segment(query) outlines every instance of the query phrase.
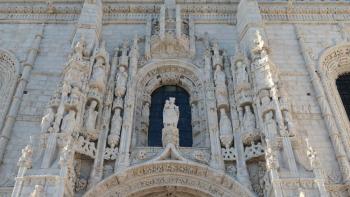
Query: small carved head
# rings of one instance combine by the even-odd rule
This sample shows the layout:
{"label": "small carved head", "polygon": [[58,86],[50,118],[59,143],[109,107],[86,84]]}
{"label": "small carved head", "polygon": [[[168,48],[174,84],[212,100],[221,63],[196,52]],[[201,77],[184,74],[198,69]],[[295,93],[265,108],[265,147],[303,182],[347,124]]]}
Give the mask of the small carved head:
{"label": "small carved head", "polygon": [[175,104],[175,97],[170,97],[169,99],[171,104]]}
{"label": "small carved head", "polygon": [[91,107],[91,108],[95,109],[97,105],[97,101],[96,100],[92,100],[90,105]]}
{"label": "small carved head", "polygon": [[125,67],[124,66],[120,66],[119,68],[119,72],[124,72],[125,71]]}

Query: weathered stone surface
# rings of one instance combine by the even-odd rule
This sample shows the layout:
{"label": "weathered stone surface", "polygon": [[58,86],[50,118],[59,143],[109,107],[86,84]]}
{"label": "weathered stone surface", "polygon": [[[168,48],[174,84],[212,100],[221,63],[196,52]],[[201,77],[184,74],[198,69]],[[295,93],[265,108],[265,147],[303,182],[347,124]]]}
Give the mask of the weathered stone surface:
{"label": "weathered stone surface", "polygon": [[[350,73],[350,24],[350,3],[343,1],[306,1],[206,0],[123,1],[117,0],[51,0],[47,1],[29,0],[0,0],[0,196],[133,196],[137,197],[164,196],[323,196],[349,196],[350,170],[350,124],[335,82],[338,77]],[[148,147],[153,92],[164,86],[178,86],[188,92],[193,142],[192,147],[180,147],[179,121],[181,106],[171,99],[164,107],[163,122],[163,147]]]}

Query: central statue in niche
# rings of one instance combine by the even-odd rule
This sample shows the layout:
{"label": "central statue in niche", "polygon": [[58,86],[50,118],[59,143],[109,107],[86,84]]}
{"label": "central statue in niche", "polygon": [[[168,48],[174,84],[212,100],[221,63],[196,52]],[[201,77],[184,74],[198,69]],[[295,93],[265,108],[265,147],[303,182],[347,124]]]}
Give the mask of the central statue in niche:
{"label": "central statue in niche", "polygon": [[162,130],[162,141],[163,147],[167,146],[168,144],[172,144],[178,147],[179,145],[179,131],[177,127],[179,118],[179,107],[175,105],[175,98],[170,96],[169,100],[166,100],[163,110],[163,123],[164,127]]}

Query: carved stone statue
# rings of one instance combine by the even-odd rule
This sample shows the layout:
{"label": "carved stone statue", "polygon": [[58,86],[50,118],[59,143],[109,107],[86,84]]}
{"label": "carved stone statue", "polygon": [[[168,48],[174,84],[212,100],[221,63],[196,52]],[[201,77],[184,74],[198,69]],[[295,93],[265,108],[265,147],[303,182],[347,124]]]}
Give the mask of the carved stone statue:
{"label": "carved stone statue", "polygon": [[62,87],[62,96],[63,100],[66,100],[71,92],[72,89],[70,84],[68,83],[70,82],[64,81]]}
{"label": "carved stone statue", "polygon": [[118,97],[123,97],[125,94],[126,90],[126,86],[128,77],[128,73],[126,72],[125,67],[121,66],[119,68],[119,72],[117,74],[116,78],[116,82],[115,95]]}
{"label": "carved stone statue", "polygon": [[218,43],[215,39],[212,44],[213,55],[212,60],[213,58],[213,64],[214,68],[216,66],[222,66],[223,64],[223,59],[221,55],[220,54]]}
{"label": "carved stone statue", "polygon": [[94,66],[93,67],[93,73],[92,73],[90,85],[97,88],[101,91],[105,89],[106,73],[104,63],[105,65],[105,60],[103,57],[99,56],[98,56],[96,60],[96,62]]}
{"label": "carved stone statue", "polygon": [[49,108],[47,111],[46,115],[42,118],[41,125],[41,133],[45,133],[49,131],[47,130],[51,127],[55,117],[55,115],[52,108]]}
{"label": "carved stone statue", "polygon": [[23,150],[22,148],[22,154],[17,164],[19,167],[23,167],[30,168],[32,167],[32,160],[33,150],[31,145],[27,145]]}
{"label": "carved stone statue", "polygon": [[216,66],[216,69],[214,74],[215,90],[216,97],[218,106],[219,108],[222,106],[228,106],[228,93],[226,83],[225,73],[222,70],[220,66]]}
{"label": "carved stone statue", "polygon": [[266,137],[268,138],[275,137],[277,134],[277,127],[275,119],[273,117],[273,112],[271,111],[265,114],[265,130],[264,132]]}
{"label": "carved stone statue", "polygon": [[65,81],[67,81],[71,86],[81,88],[82,86],[82,82],[83,76],[82,72],[75,68],[70,68],[67,72],[65,76]]}
{"label": "carved stone statue", "polygon": [[179,146],[179,131],[177,127],[178,122],[179,118],[179,110],[178,106],[175,105],[175,98],[171,97],[170,96],[170,100],[166,100],[163,111],[163,121],[164,127],[162,131],[162,143],[164,147],[168,145],[168,144],[172,144],[176,146]]}
{"label": "carved stone statue", "polygon": [[248,83],[248,74],[246,68],[247,70],[247,66],[244,62],[240,61],[237,61],[236,65],[237,69],[236,78],[236,84],[239,84]]}
{"label": "carved stone statue", "polygon": [[167,99],[163,110],[163,121],[164,127],[172,126],[173,127],[177,127],[178,122],[179,118],[179,110],[178,106],[175,105],[175,98],[171,97],[170,97],[168,101]]}
{"label": "carved stone statue", "polygon": [[75,118],[76,112],[74,110],[70,110],[67,115],[65,115],[62,121],[61,130],[64,133],[72,133],[74,130],[76,124],[76,120]]}
{"label": "carved stone statue", "polygon": [[232,126],[230,120],[228,117],[224,108],[220,108],[220,119],[219,123],[220,129],[220,139],[222,144],[224,145],[226,149],[230,148],[233,139],[233,135]]}
{"label": "carved stone statue", "polygon": [[34,191],[31,193],[30,197],[42,197],[46,196],[44,194],[44,187],[41,185],[35,185]]}
{"label": "carved stone statue", "polygon": [[98,111],[96,111],[97,101],[93,100],[92,100],[90,105],[87,111],[86,110],[85,126],[88,131],[94,131],[96,126],[96,121],[98,113]]}
{"label": "carved stone statue", "polygon": [[110,135],[108,137],[108,144],[109,144],[111,148],[113,148],[118,145],[120,137],[120,132],[122,124],[122,118],[120,114],[121,113],[121,109],[120,108],[116,108],[111,122],[111,126]]}
{"label": "carved stone statue", "polygon": [[243,119],[243,130],[247,132],[250,132],[254,130],[255,128],[256,123],[255,120],[255,116],[252,112],[251,107],[248,105],[245,106],[245,111]]}
{"label": "carved stone statue", "polygon": [[147,125],[147,126],[149,125],[149,121],[150,109],[149,109],[150,107],[148,102],[146,102],[143,107],[142,110],[142,120],[141,120],[143,124]]}

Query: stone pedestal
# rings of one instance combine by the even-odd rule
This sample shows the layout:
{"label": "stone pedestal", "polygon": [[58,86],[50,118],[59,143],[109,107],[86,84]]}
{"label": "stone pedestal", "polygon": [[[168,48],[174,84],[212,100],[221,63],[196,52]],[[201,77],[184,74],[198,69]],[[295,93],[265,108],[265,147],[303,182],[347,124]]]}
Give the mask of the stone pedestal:
{"label": "stone pedestal", "polygon": [[179,145],[179,132],[178,128],[171,126],[169,126],[162,129],[162,141],[163,147],[165,147],[169,144],[172,144],[176,146],[177,148]]}

